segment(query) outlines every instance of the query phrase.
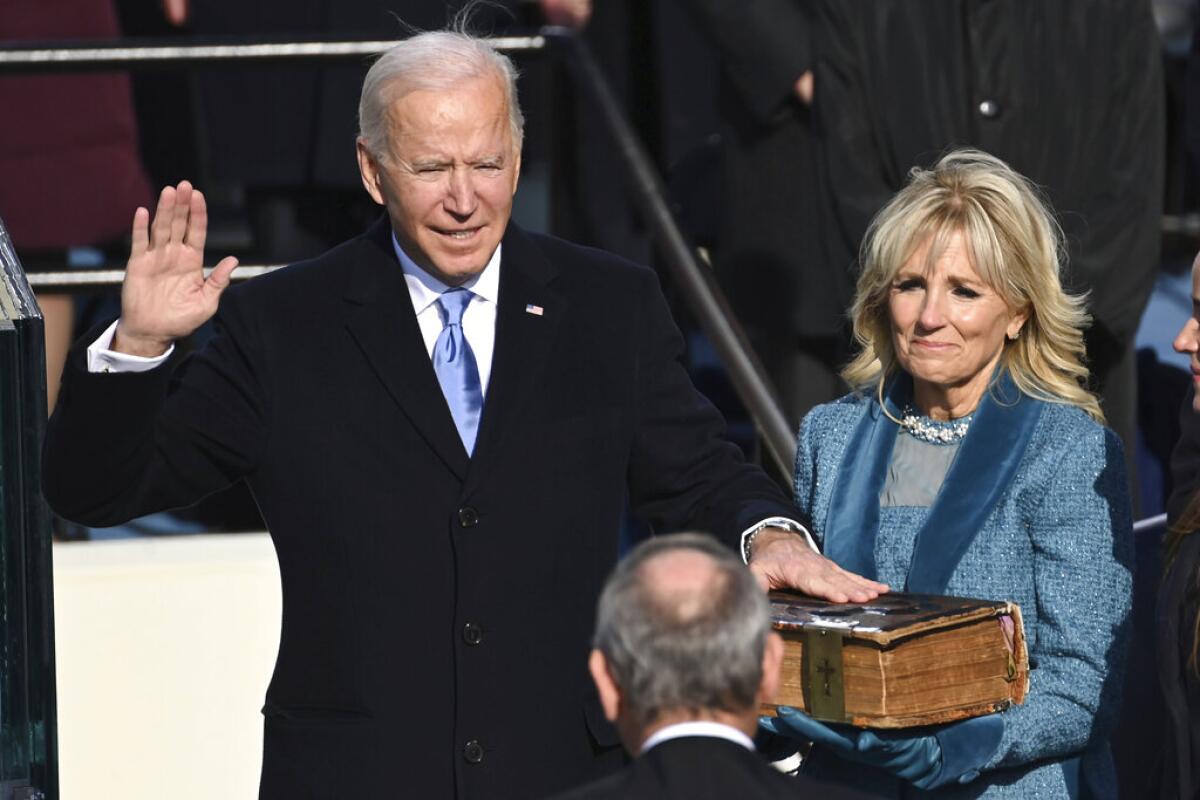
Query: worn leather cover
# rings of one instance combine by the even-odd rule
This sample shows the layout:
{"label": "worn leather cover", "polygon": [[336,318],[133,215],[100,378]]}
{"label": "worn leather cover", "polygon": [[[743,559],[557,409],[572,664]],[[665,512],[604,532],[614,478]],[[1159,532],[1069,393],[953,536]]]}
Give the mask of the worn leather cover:
{"label": "worn leather cover", "polygon": [[771,593],[772,624],[785,640],[784,670],[778,704],[799,707],[818,719],[876,728],[901,728],[949,722],[1001,710],[1024,700],[1028,687],[1028,659],[1019,606],[1009,602],[890,592],[864,604],[837,604],[788,592]]}

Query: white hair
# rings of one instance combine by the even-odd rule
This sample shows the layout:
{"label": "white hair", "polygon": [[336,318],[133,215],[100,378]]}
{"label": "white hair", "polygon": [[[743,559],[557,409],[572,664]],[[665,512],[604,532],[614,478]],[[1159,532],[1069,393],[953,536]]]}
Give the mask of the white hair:
{"label": "white hair", "polygon": [[425,31],[398,43],[383,53],[369,70],[364,81],[359,104],[359,135],[372,155],[379,159],[386,155],[388,130],[386,111],[390,104],[414,91],[448,91],[468,81],[491,76],[499,82],[504,93],[513,145],[519,152],[523,138],[524,118],[518,103],[516,84],[517,72],[511,60],[482,39],[462,31]]}
{"label": "white hair", "polygon": [[[747,567],[727,548],[708,535],[685,533],[649,538],[622,560],[608,579],[599,600],[593,646],[605,655],[613,676],[624,693],[630,713],[641,724],[648,724],[667,713],[684,710],[694,712],[719,710],[735,713],[754,708],[762,675],[762,656],[770,628],[768,600]],[[645,565],[665,554],[682,551],[698,552],[711,558],[714,571],[710,583],[666,593],[647,578]]]}

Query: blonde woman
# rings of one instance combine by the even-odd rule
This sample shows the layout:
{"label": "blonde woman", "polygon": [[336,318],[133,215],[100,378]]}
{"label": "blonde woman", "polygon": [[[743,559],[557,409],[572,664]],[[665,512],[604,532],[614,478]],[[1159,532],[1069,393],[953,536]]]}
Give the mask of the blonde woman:
{"label": "blonde woman", "polygon": [[1088,321],[1081,298],[1066,295],[1060,284],[1060,234],[1051,214],[1030,184],[1000,160],[975,150],[948,153],[931,170],[914,169],[908,184],[875,218],[864,242],[853,319],[860,352],[843,374],[856,392],[812,411],[800,426],[795,495],[828,556],[847,569],[907,591],[1013,600],[1023,608],[1031,660],[1031,690],[1025,704],[997,714],[937,728],[886,734],[823,725],[791,709],[763,724],[778,733],[815,741],[805,772],[889,797],[1060,798],[1115,796],[1115,777],[1106,737],[1117,707],[1131,589],[1131,517],[1119,439],[1105,427],[1096,398],[1086,391],[1082,330]]}

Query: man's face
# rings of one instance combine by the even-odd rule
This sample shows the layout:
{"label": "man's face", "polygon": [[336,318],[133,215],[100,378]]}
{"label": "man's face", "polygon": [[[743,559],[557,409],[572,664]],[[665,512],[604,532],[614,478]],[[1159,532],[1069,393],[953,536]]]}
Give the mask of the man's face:
{"label": "man's face", "polygon": [[469,80],[445,91],[414,91],[393,102],[387,110],[388,135],[384,153],[370,154],[361,139],[358,146],[359,165],[365,187],[375,201],[386,207],[395,233],[404,251],[421,267],[449,286],[458,286],[483,270],[505,233],[519,176],[520,156],[512,138],[503,90],[498,78],[489,76]]}

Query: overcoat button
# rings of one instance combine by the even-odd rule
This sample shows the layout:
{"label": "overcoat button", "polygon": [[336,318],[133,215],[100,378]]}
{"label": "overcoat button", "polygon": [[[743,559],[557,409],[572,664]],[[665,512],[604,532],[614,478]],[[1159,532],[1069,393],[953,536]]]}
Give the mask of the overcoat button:
{"label": "overcoat button", "polygon": [[468,763],[477,764],[483,760],[484,753],[483,748],[477,740],[471,740],[466,743],[463,752],[463,757]]}
{"label": "overcoat button", "polygon": [[472,646],[480,644],[482,640],[482,630],[479,626],[472,623],[468,623],[464,625],[463,634],[463,639],[467,644]]}
{"label": "overcoat button", "polygon": [[479,514],[473,507],[465,506],[459,510],[458,515],[460,525],[465,528],[473,527],[479,523]]}
{"label": "overcoat button", "polygon": [[979,113],[985,118],[990,119],[996,118],[999,114],[1001,109],[998,103],[992,100],[984,100],[979,103],[978,108]]}

